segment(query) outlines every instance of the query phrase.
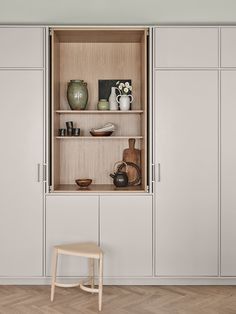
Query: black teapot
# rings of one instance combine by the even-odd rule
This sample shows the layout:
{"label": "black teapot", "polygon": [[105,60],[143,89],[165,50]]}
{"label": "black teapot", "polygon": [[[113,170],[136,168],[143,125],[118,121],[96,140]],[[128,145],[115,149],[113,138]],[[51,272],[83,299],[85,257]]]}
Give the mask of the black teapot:
{"label": "black teapot", "polygon": [[[113,179],[113,182],[116,187],[124,187],[128,186],[128,181],[127,168],[128,168],[127,164],[123,161],[119,161],[115,163],[114,168],[114,174],[110,174],[110,175]],[[120,164],[125,164],[126,169],[124,170],[126,171],[117,171],[117,165]]]}

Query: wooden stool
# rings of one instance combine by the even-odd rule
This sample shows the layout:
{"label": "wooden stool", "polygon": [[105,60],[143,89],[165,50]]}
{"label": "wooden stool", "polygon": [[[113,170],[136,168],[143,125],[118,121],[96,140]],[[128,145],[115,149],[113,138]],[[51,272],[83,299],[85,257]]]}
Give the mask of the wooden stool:
{"label": "wooden stool", "polygon": [[[52,263],[52,272],[51,295],[51,301],[54,301],[55,286],[60,287],[73,287],[80,286],[81,289],[87,292],[94,293],[98,293],[99,311],[101,311],[102,307],[102,301],[103,279],[103,253],[100,247],[93,243],[76,243],[72,244],[59,245],[55,246],[53,250]],[[84,257],[89,258],[89,269],[90,283],[91,287],[85,286],[84,283],[64,284],[56,282],[57,266],[58,254],[76,256]],[[97,259],[99,262],[99,279],[98,288],[94,288],[94,259]]]}

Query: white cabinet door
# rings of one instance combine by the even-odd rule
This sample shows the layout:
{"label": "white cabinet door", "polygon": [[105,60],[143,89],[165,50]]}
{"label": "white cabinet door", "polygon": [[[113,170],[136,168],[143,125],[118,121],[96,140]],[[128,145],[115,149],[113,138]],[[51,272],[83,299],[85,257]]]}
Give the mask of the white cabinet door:
{"label": "white cabinet door", "polygon": [[[46,272],[47,276],[51,276],[51,254],[54,245],[59,244],[81,242],[94,242],[98,243],[98,214],[99,198],[96,196],[62,196],[59,195],[55,196],[47,196],[46,201]],[[87,259],[83,258],[67,256],[60,256],[58,263],[58,276],[88,276],[88,263]]]}
{"label": "white cabinet door", "polygon": [[162,27],[155,29],[155,67],[218,67],[218,28],[190,27]]}
{"label": "white cabinet door", "polygon": [[218,110],[217,71],[155,71],[155,98],[156,140],[155,144],[156,164],[160,165],[159,181],[156,185],[156,275],[165,276],[215,276],[218,272],[218,148]]}
{"label": "white cabinet door", "polygon": [[8,71],[0,70],[0,101],[1,105],[0,126],[0,141],[1,145],[0,164],[0,189],[1,193],[0,202],[0,245],[1,249],[0,268],[0,276],[38,276],[42,275],[42,244],[43,191],[42,176],[38,177],[38,169],[37,164],[42,166],[43,160],[43,71]]}
{"label": "white cabinet door", "polygon": [[236,27],[231,27],[229,28],[222,28],[221,31],[221,66],[224,67],[236,67]]}
{"label": "white cabinet door", "polygon": [[33,67],[43,67],[43,61],[44,57],[43,48],[44,48],[43,41],[44,32],[43,28],[16,27],[0,27],[0,41],[1,45],[0,54],[0,67],[6,68],[9,67],[11,68],[18,67],[28,68]]}
{"label": "white cabinet door", "polygon": [[236,121],[235,123],[236,115],[236,71],[222,71],[221,80],[221,255],[221,275],[226,276],[236,276],[236,139]]}
{"label": "white cabinet door", "polygon": [[105,252],[104,263],[104,276],[126,276],[130,277],[135,276],[152,276],[152,196],[103,196],[100,200],[100,227],[101,245]]}

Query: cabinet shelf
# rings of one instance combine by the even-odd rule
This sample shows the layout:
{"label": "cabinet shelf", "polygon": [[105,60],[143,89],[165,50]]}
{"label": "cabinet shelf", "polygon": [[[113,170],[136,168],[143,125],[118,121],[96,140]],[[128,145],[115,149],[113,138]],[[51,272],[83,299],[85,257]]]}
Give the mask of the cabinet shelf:
{"label": "cabinet shelf", "polygon": [[138,139],[143,139],[143,136],[134,136],[130,135],[132,136],[56,136],[56,139],[63,139],[67,140],[70,139],[75,140],[90,139],[94,140],[95,139],[108,139],[106,140],[113,139],[127,139],[131,138]]}
{"label": "cabinet shelf", "polygon": [[146,192],[141,185],[135,186],[130,186],[122,188],[118,188],[116,187],[112,184],[92,184],[87,188],[80,188],[75,184],[61,184],[55,186],[54,192],[80,192],[78,193],[89,192],[91,193],[96,192],[105,192],[103,193],[110,192]]}
{"label": "cabinet shelf", "polygon": [[145,111],[141,110],[135,110],[123,111],[119,110],[115,111],[105,110],[56,110],[55,112],[58,114],[141,114]]}

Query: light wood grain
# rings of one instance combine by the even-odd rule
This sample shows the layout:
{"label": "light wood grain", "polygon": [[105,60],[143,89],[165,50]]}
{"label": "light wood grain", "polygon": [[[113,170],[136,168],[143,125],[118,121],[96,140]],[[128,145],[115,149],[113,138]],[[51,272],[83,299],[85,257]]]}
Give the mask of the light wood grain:
{"label": "light wood grain", "polygon": [[60,139],[62,140],[64,139],[73,140],[88,139],[95,140],[99,139],[104,140],[124,139],[128,139],[132,136],[132,138],[137,139],[141,139],[144,137],[140,136],[134,136],[130,135],[131,136],[57,136],[56,139]]}
{"label": "light wood grain", "polygon": [[145,140],[141,142],[141,166],[142,184],[143,188],[147,188],[147,112],[148,108],[147,103],[147,96],[148,98],[147,91],[147,42],[147,29],[142,37],[141,56],[141,82],[142,87],[141,102],[143,106],[142,109],[143,109],[145,113],[141,118],[141,133],[143,136]]}
{"label": "light wood grain", "polygon": [[92,193],[100,191],[103,192],[119,192],[123,193],[138,192],[143,192],[142,187],[140,186],[130,186],[122,188],[118,188],[112,184],[92,184],[86,189],[80,188],[75,184],[60,184],[62,185],[55,186],[55,192],[78,192],[82,193],[86,192],[87,193],[92,192]]}
{"label": "light wood grain", "polygon": [[135,42],[140,43],[143,33],[143,28],[126,28],[122,27],[114,29],[109,27],[105,28],[86,28],[82,27],[78,28],[73,28],[62,29],[64,28],[55,29],[61,42],[66,43],[84,43],[88,42],[97,43],[126,43]]}
{"label": "light wood grain", "polygon": [[89,96],[87,109],[92,110],[97,109],[98,97],[98,79],[131,79],[132,81],[134,101],[131,108],[136,110],[141,109],[141,54],[140,43],[91,43],[60,43],[60,108],[65,110],[70,108],[66,97],[67,83],[72,79],[82,79],[88,83],[88,92]]}
{"label": "light wood grain", "polygon": [[[52,177],[52,185],[73,184],[75,179],[81,177],[87,177],[92,178],[95,184],[111,184],[112,180],[109,176],[114,163],[122,158],[123,149],[127,146],[127,139],[132,137],[137,139],[137,148],[142,149],[142,186],[146,188],[146,124],[147,114],[146,69],[147,29],[143,28],[131,29],[108,29],[56,29],[52,31],[52,41],[53,45],[52,54],[52,78],[53,82],[52,87],[52,114],[53,118],[52,139],[53,146],[52,153],[53,166]],[[98,95],[98,79],[132,79],[134,101],[132,105],[132,111],[123,112],[97,111]],[[84,79],[88,84],[89,98],[87,110],[74,112],[70,110],[66,96],[67,90],[67,83],[72,79]],[[112,137],[96,138],[91,137],[89,132],[91,128],[100,127],[108,122],[114,123],[117,127]],[[81,128],[81,137],[71,138],[58,136],[58,128],[65,128],[65,121],[73,121],[75,126]]]}
{"label": "light wood grain", "polygon": [[94,114],[119,114],[117,115],[124,114],[139,114],[143,113],[143,110],[133,110],[123,111],[119,110],[115,111],[105,110],[56,110],[55,112],[59,114]]}
{"label": "light wood grain", "polygon": [[51,151],[52,157],[52,177],[51,179],[52,183],[52,187],[54,186],[54,182],[58,182],[60,179],[59,175],[60,175],[59,171],[60,167],[60,157],[59,159],[60,151],[60,146],[58,142],[54,138],[54,134],[57,134],[58,130],[60,126],[60,120],[58,116],[54,114],[54,111],[60,108],[60,70],[59,72],[60,56],[59,41],[57,35],[52,31],[51,42],[51,117],[52,121],[51,126],[51,139],[52,147]]}
{"label": "light wood grain", "polygon": [[68,115],[60,115],[60,127],[65,129],[66,125],[66,121],[73,121],[75,126],[76,127],[82,129],[80,134],[85,136],[90,135],[89,131],[93,128],[99,128],[110,122],[115,125],[116,129],[112,134],[112,136],[142,136],[141,129],[141,115],[123,115],[111,114],[108,116],[107,114],[91,115],[85,115],[87,114],[79,115],[72,115],[66,114]]}
{"label": "light wood grain", "polygon": [[[112,138],[108,139],[96,139],[95,137],[90,139],[83,139],[81,136],[79,140],[60,140],[60,180],[57,184],[73,184],[77,178],[91,178],[95,184],[112,184],[113,180],[108,176],[112,173],[114,164],[117,160],[121,160],[123,150],[127,147],[128,139],[121,139],[112,141]],[[140,140],[137,139],[137,148],[140,148]]]}
{"label": "light wood grain", "polygon": [[[236,291],[235,286],[104,286],[103,303],[102,314],[187,314],[235,314],[235,305]],[[50,286],[6,286],[2,285],[0,288],[0,312],[6,314],[24,314],[28,313],[55,314],[76,314],[80,313],[87,314],[94,314],[98,313],[97,302],[97,295],[92,296],[83,291],[78,288],[64,289],[57,289],[57,297],[52,304],[49,298],[50,290]]]}

